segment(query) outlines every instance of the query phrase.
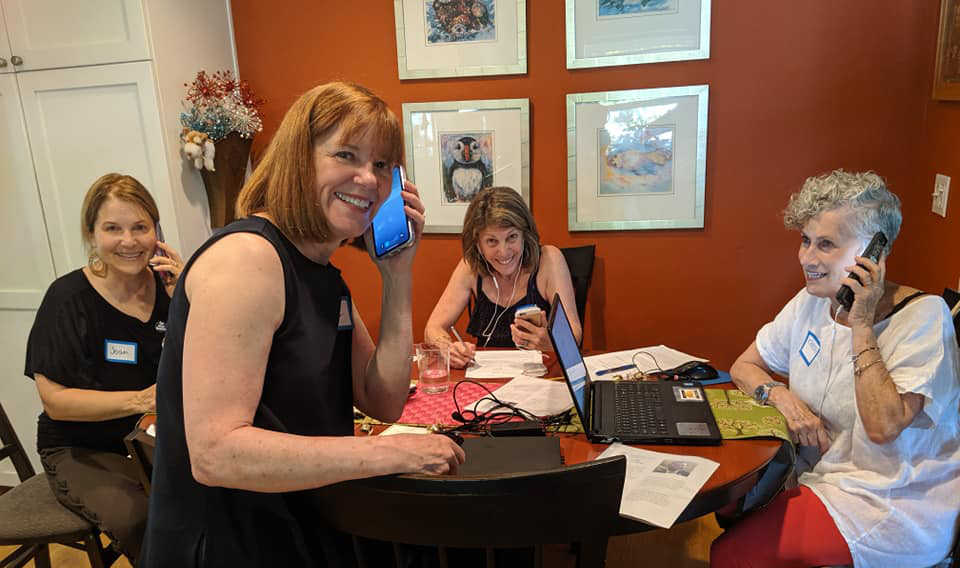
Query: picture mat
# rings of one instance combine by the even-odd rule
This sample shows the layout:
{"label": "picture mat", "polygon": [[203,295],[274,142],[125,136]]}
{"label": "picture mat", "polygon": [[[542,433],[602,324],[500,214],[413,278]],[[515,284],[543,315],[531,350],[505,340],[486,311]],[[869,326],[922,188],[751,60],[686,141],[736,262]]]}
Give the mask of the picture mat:
{"label": "picture mat", "polygon": [[526,73],[526,0],[496,0],[497,41],[471,41],[454,44],[428,45],[424,15],[424,0],[394,0],[399,78],[406,79]]}
{"label": "picture mat", "polygon": [[[573,230],[609,230],[675,228],[703,228],[708,86],[699,86],[567,95],[568,135],[568,229]],[[669,193],[651,193],[601,196],[597,187],[599,150],[596,132],[605,123],[608,111],[641,108],[658,117],[646,126],[674,126],[673,157],[673,191]],[[659,107],[673,107],[668,110]]]}
{"label": "picture mat", "polygon": [[598,18],[598,0],[566,0],[567,68],[577,68],[636,64],[709,58],[710,30],[710,0],[679,0],[679,11],[675,13],[654,13],[641,15],[631,14],[620,17],[608,17]]}
{"label": "picture mat", "polygon": [[527,99],[490,100],[403,104],[403,120],[406,148],[406,160],[408,176],[418,187],[428,215],[426,233],[460,233],[468,203],[444,203],[440,139],[440,132],[494,131],[493,162],[493,186],[509,186],[518,191],[529,205],[529,103]]}

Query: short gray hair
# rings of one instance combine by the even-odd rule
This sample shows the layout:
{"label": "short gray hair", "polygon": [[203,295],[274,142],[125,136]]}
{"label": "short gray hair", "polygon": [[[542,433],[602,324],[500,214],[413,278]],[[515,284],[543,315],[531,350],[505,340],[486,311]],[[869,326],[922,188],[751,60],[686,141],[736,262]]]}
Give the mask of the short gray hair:
{"label": "short gray hair", "polygon": [[869,239],[875,232],[882,231],[888,239],[885,253],[889,253],[898,235],[902,221],[899,198],[888,190],[883,179],[873,172],[852,173],[838,169],[828,174],[807,178],[799,192],[792,194],[784,213],[784,224],[789,229],[801,229],[809,221],[824,211],[846,208],[850,210],[850,228],[863,239]]}

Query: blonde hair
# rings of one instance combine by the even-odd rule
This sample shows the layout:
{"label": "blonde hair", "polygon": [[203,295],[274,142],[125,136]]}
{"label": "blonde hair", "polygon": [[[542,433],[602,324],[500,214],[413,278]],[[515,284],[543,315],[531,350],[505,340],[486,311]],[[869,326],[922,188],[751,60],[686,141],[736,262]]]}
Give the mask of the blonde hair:
{"label": "blonde hair", "polygon": [[882,231],[889,240],[885,251],[888,255],[898,235],[902,221],[899,198],[887,189],[885,182],[880,176],[872,172],[853,173],[839,169],[827,174],[810,177],[804,183],[800,191],[792,194],[784,214],[784,225],[790,229],[801,229],[807,222],[823,212],[845,208],[849,210],[848,222],[852,231],[862,239],[869,239],[875,232]]}
{"label": "blonde hair", "polygon": [[339,128],[343,129],[342,140],[360,137],[368,132],[376,135],[382,152],[392,165],[401,163],[403,142],[400,122],[383,100],[364,87],[352,83],[332,82],[315,87],[301,95],[288,110],[259,163],[240,192],[236,206],[236,217],[241,218],[260,212],[268,213],[280,230],[290,238],[324,242],[330,238],[329,225],[318,206],[314,188],[316,176],[313,158],[313,147],[316,142]]}
{"label": "blonde hair", "polygon": [[491,275],[478,246],[480,232],[489,227],[508,228],[516,228],[523,234],[524,249],[522,266],[528,269],[539,265],[540,255],[540,236],[529,208],[519,193],[508,187],[491,187],[480,190],[472,200],[465,214],[461,238],[463,257],[472,270],[482,275]]}
{"label": "blonde hair", "polygon": [[159,220],[159,210],[151,194],[139,181],[131,176],[114,173],[108,173],[97,179],[88,190],[83,201],[81,211],[81,234],[88,252],[88,266],[95,275],[102,277],[106,275],[106,266],[101,263],[101,267],[97,267],[97,257],[94,245],[94,234],[96,222],[102,205],[111,197],[134,205],[146,212],[153,222],[155,227]]}

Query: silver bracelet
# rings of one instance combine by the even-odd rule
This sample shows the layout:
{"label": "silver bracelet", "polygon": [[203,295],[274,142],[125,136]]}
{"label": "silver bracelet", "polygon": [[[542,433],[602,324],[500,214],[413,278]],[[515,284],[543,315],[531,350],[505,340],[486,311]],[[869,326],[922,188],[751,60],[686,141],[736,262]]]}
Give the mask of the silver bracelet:
{"label": "silver bracelet", "polygon": [[861,376],[864,371],[868,368],[879,363],[883,363],[882,357],[881,357],[865,365],[859,367],[855,365],[854,372],[855,377]]}

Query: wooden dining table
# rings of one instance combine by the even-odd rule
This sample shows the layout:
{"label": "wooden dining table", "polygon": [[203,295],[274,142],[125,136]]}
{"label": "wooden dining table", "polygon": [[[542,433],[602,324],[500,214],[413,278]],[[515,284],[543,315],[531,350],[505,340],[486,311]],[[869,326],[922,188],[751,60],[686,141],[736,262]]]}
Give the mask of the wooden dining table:
{"label": "wooden dining table", "polygon": [[[717,446],[677,445],[632,445],[646,450],[688,456],[696,456],[717,462],[719,466],[676,521],[681,522],[714,512],[740,499],[756,484],[764,467],[773,459],[781,447],[782,441],[771,439],[747,439],[743,440],[725,440]],[[595,459],[607,448],[607,444],[593,443],[582,433],[557,433],[551,435],[558,436],[564,463],[570,465]],[[157,420],[153,414],[144,416],[129,438],[136,438],[138,442],[131,454],[134,459],[143,462],[143,471],[150,471],[152,465],[153,441],[144,431]],[[656,527],[621,517],[615,534],[626,534],[645,531]],[[355,435],[377,435],[389,425],[381,424],[363,426],[359,421],[355,426]],[[562,376],[553,354],[544,354],[544,362],[547,366],[547,376],[555,378]],[[451,369],[451,385],[465,378],[464,370]],[[508,378],[496,379],[483,379],[485,383],[506,383]],[[729,385],[715,385],[707,388],[733,388]],[[417,370],[414,364],[412,371],[415,379]],[[149,488],[149,479],[144,479],[145,485]],[[452,394],[452,386],[448,393]]]}

